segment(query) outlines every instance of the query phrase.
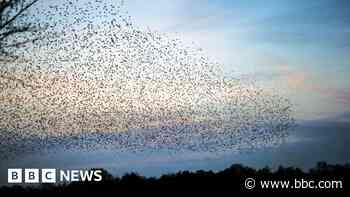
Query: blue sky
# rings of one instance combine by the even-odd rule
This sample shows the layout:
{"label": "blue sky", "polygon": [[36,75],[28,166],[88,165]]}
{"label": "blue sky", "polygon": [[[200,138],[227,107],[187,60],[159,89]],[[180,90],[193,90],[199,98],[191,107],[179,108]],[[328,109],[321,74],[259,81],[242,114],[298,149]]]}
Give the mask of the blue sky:
{"label": "blue sky", "polygon": [[[350,82],[347,76],[350,70],[350,39],[350,2],[346,0],[311,0],[307,1],[299,0],[268,0],[264,1],[256,0],[247,1],[241,0],[218,0],[214,1],[206,0],[154,0],[145,2],[144,0],[125,0],[123,8],[130,15],[133,22],[136,26],[153,30],[178,38],[189,44],[193,44],[203,49],[212,58],[220,63],[227,73],[233,73],[237,75],[244,75],[256,80],[266,89],[273,89],[291,99],[295,106],[295,117],[300,120],[312,120],[339,116],[339,114],[347,113],[350,106]],[[64,2],[50,1],[42,1],[44,5],[61,4]],[[95,16],[103,18],[100,10],[96,10]],[[105,0],[117,5],[119,1]],[[79,3],[84,4],[85,0],[80,0]]]}
{"label": "blue sky", "polygon": [[350,3],[346,1],[334,1],[324,0],[304,1],[300,0],[292,1],[235,1],[221,0],[217,1],[181,0],[174,1],[166,0],[158,0],[146,2],[139,0],[130,0],[125,2],[125,6],[136,25],[155,30],[179,37],[188,42],[193,42],[204,49],[209,55],[222,63],[226,71],[233,71],[239,74],[249,75],[263,83],[265,87],[272,88],[287,94],[296,106],[297,119],[314,119],[335,116],[344,112],[350,103],[350,89],[347,74],[350,70],[350,40]]}

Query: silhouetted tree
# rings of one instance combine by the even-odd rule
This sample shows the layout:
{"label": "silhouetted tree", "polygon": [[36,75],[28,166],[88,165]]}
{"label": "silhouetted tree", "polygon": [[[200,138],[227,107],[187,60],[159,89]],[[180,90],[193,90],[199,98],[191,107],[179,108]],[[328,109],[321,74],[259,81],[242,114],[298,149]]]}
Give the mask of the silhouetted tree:
{"label": "silhouetted tree", "polygon": [[[103,181],[99,182],[74,182],[69,184],[59,185],[50,185],[44,184],[40,187],[23,187],[15,185],[11,187],[6,186],[0,187],[0,192],[59,192],[63,193],[70,192],[96,192],[100,194],[102,192],[111,192],[119,194],[160,194],[164,195],[175,194],[216,194],[224,192],[231,196],[238,192],[244,192],[251,191],[244,188],[244,182],[246,178],[253,178],[258,182],[260,180],[288,180],[293,182],[296,179],[301,179],[317,181],[323,180],[343,180],[344,186],[350,179],[350,164],[340,165],[331,165],[324,162],[320,162],[308,172],[303,172],[301,169],[293,167],[286,167],[280,166],[277,170],[273,172],[267,167],[259,170],[236,164],[220,172],[205,171],[201,170],[196,172],[182,171],[175,174],[164,175],[159,178],[147,178],[134,173],[125,174],[122,178],[117,177],[115,178],[103,169]],[[276,189],[266,190],[257,187],[252,191],[285,191]],[[333,191],[346,191],[347,187],[346,186]],[[311,190],[314,191],[326,191],[324,190]],[[304,190],[292,190],[295,191],[306,191]]]}
{"label": "silhouetted tree", "polygon": [[20,20],[26,15],[26,11],[35,4],[39,0],[0,0],[0,63],[4,61],[10,61],[14,59],[19,58],[15,55],[14,51],[28,43],[33,41],[37,38],[26,38],[18,39],[16,35],[22,34],[29,33],[37,30],[35,26],[30,23],[24,21],[26,20]]}

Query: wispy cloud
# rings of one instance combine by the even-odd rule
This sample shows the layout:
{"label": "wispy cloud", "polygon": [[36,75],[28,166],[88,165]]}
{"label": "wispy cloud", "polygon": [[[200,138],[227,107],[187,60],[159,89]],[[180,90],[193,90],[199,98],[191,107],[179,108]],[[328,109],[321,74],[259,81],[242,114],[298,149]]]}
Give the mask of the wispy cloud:
{"label": "wispy cloud", "polygon": [[[283,74],[286,76],[287,83],[289,88],[293,89],[297,89],[312,94],[312,93],[316,93],[335,99],[335,101],[345,104],[350,104],[350,89],[343,89],[336,87],[327,87],[322,84],[317,83],[312,81],[312,78],[307,72],[299,70],[297,71],[291,71],[291,67],[287,65],[283,65],[281,66]],[[323,80],[327,80],[326,78]]]}

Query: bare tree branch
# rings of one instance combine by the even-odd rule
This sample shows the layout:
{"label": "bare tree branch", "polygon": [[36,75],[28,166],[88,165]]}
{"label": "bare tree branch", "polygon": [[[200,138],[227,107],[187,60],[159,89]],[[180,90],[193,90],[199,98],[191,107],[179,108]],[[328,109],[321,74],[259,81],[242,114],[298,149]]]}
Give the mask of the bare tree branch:
{"label": "bare tree branch", "polygon": [[36,28],[29,23],[22,23],[24,24],[18,23],[14,24],[19,18],[21,16],[25,15],[25,11],[27,10],[40,0],[32,0],[28,3],[26,3],[30,0],[0,0],[0,60],[2,63],[4,59],[6,63],[11,59],[17,59],[18,57],[14,54],[14,50],[27,44],[37,39],[33,38],[27,39],[19,39],[16,35],[31,32],[35,32]]}
{"label": "bare tree branch", "polygon": [[[38,1],[39,0],[33,0],[33,1],[24,7],[19,10],[17,14],[10,19],[5,22],[5,23],[0,26],[0,30],[2,29],[16,20],[16,18],[17,18],[25,11]],[[9,0],[10,3],[11,0]]]}

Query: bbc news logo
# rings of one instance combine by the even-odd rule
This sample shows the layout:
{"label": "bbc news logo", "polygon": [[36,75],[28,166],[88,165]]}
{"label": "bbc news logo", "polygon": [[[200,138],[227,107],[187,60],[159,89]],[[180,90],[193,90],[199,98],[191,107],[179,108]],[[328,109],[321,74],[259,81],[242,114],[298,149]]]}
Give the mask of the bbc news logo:
{"label": "bbc news logo", "polygon": [[102,170],[67,170],[45,169],[35,169],[31,168],[29,169],[13,168],[8,170],[8,183],[46,183],[69,182],[75,182],[82,181],[93,182],[91,181],[97,182],[102,181]]}

